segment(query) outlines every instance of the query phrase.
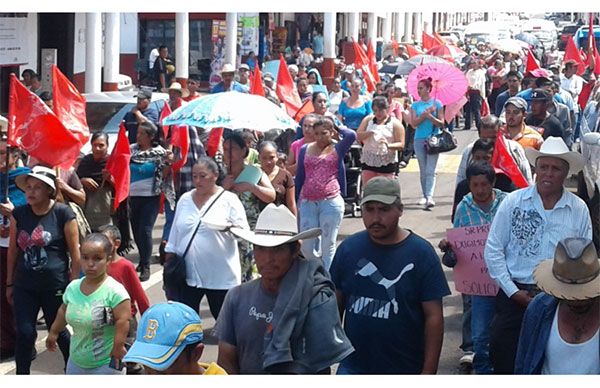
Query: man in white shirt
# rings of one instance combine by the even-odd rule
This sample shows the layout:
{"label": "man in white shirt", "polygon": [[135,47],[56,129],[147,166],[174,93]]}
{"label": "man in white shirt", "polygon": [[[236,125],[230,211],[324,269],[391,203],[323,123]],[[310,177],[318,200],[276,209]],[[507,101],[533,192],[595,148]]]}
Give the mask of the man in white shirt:
{"label": "man in white shirt", "polygon": [[529,147],[524,151],[530,163],[535,166],[536,176],[535,185],[510,193],[500,206],[492,223],[484,253],[484,257],[490,276],[498,283],[500,290],[496,298],[496,313],[491,327],[490,358],[496,374],[512,374],[514,370],[514,363],[523,315],[527,306],[539,290],[535,285],[532,272],[538,264],[553,257],[555,248],[560,240],[572,237],[593,238],[589,210],[582,200],[564,188],[566,178],[582,169],[584,162],[579,153],[570,151],[562,139],[557,137],[549,137],[542,145],[539,151]]}
{"label": "man in white shirt", "polygon": [[464,105],[465,117],[465,130],[469,130],[471,127],[471,114],[473,114],[476,128],[480,128],[481,120],[481,108],[483,99],[486,97],[486,71],[481,68],[482,62],[477,59],[473,59],[469,65],[469,69],[466,73],[466,77],[468,82],[468,89],[467,93],[468,97],[468,102]]}
{"label": "man in white shirt", "polygon": [[584,81],[581,77],[576,74],[577,73],[579,64],[574,60],[567,60],[564,64],[563,74],[560,75],[561,84],[561,88],[571,93],[574,101],[578,101],[579,96],[582,90]]}

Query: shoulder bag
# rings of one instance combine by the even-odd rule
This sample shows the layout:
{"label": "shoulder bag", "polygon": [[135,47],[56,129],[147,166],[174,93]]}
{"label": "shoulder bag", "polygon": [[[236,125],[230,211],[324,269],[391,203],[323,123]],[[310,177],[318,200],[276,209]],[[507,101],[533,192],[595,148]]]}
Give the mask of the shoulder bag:
{"label": "shoulder bag", "polygon": [[458,143],[455,136],[452,133],[445,129],[442,129],[440,134],[433,134],[429,136],[426,140],[425,145],[426,150],[428,154],[434,154],[451,151],[456,148]]}
{"label": "shoulder bag", "polygon": [[210,209],[218,200],[225,190],[222,190],[214,201],[209,206],[200,219],[192,235],[182,256],[176,255],[164,263],[163,280],[165,287],[170,288],[178,287],[186,283],[186,267],[185,258],[191,246],[191,244],[202,222],[202,217],[207,214]]}

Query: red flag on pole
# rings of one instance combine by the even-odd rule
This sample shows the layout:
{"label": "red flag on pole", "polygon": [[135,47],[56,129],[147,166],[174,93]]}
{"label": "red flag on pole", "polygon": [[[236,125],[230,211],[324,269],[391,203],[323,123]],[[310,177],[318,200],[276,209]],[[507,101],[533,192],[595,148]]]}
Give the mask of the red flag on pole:
{"label": "red flag on pole", "polygon": [[424,31],[422,31],[422,46],[424,50],[428,50],[434,46],[436,45],[436,40],[435,38]]}
{"label": "red flag on pole", "polygon": [[276,93],[280,101],[284,103],[287,112],[290,117],[294,117],[295,113],[302,107],[302,102],[295,87],[295,85],[282,54],[280,54],[280,61],[277,79]]}
{"label": "red flag on pole", "polygon": [[374,92],[376,84],[374,76],[373,76],[369,67],[369,62],[366,54],[360,45],[355,41],[353,41],[353,48],[355,56],[355,60],[354,64],[357,69],[361,69],[364,81],[365,81],[368,92]]}
{"label": "red flag on pole", "polygon": [[265,97],[265,93],[262,81],[262,75],[258,64],[256,64],[253,75],[251,85],[250,94],[259,95]]}
{"label": "red flag on pole", "polygon": [[381,80],[378,71],[376,57],[374,48],[373,43],[372,41],[369,41],[367,55],[368,62],[369,64],[369,68],[374,78],[375,82],[379,83]]}
{"label": "red flag on pole", "polygon": [[170,126],[164,126],[163,124],[163,120],[172,113],[170,106],[168,102],[169,101],[165,101],[159,117],[159,124],[161,125],[163,133],[163,139],[167,140],[168,134],[168,127]]}
{"label": "red flag on pole", "polygon": [[189,138],[188,127],[183,125],[181,126],[176,126],[172,126],[171,140],[170,144],[174,147],[179,148],[180,152],[181,158],[172,164],[173,173],[177,173],[185,164],[187,160],[187,156],[189,151]]}
{"label": "red flag on pole", "polygon": [[52,64],[52,83],[53,105],[53,111],[62,124],[76,136],[82,145],[86,144],[90,137],[90,132],[86,117],[86,100],[66,76],[60,71],[56,65]]}
{"label": "red flag on pole", "polygon": [[444,45],[448,43],[443,39],[443,37],[436,32],[433,32],[433,37],[436,42],[437,42],[436,45]]}
{"label": "red flag on pole", "polygon": [[112,175],[114,183],[114,200],[113,209],[116,210],[121,202],[129,196],[130,182],[130,146],[123,122],[121,122],[117,140],[111,154],[107,160],[106,166],[106,170]]}
{"label": "red flag on pole", "polygon": [[588,45],[587,62],[588,66],[592,67],[592,70],[595,75],[600,75],[600,56],[597,49],[595,35],[593,27],[593,13],[590,12],[589,16],[588,37]]}
{"label": "red flag on pole", "polygon": [[18,147],[45,164],[52,166],[59,166],[63,163],[76,160],[80,152],[81,144],[78,138],[70,131],[64,125],[43,101],[36,95],[30,91],[19,81],[15,75],[11,73],[10,82],[8,124],[8,145]]}
{"label": "red flag on pole", "polygon": [[493,154],[491,162],[492,166],[508,176],[515,185],[519,188],[523,188],[529,186],[529,184],[523,175],[515,161],[507,149],[502,132],[498,131],[497,137],[495,142]]}
{"label": "red flag on pole", "polygon": [[220,147],[223,133],[224,129],[222,128],[213,128],[210,133],[208,137],[207,144],[207,149],[206,149],[208,156],[213,157],[215,156]]}
{"label": "red flag on pole", "polygon": [[528,49],[527,57],[526,70],[525,72],[526,74],[537,69],[541,69],[538,63],[530,49]]}
{"label": "red flag on pole", "polygon": [[306,115],[310,113],[314,112],[314,106],[311,99],[308,99],[297,112],[294,117],[293,117],[295,121],[300,122],[301,119]]}
{"label": "red flag on pole", "polygon": [[407,55],[408,53],[409,58],[411,58],[417,55],[424,54],[424,53],[413,45],[411,44],[405,43],[407,44],[404,44],[407,50]]}
{"label": "red flag on pole", "polygon": [[572,37],[568,39],[566,46],[563,61],[564,64],[569,60],[574,60],[579,64],[578,68],[577,75],[581,75],[585,70],[585,64],[583,59],[579,51],[576,46],[573,38]]}

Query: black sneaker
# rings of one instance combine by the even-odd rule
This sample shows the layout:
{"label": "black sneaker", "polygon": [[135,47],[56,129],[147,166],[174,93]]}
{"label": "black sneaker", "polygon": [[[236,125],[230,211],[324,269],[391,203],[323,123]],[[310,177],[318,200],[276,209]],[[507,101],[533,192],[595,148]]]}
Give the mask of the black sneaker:
{"label": "black sneaker", "polygon": [[138,264],[136,267],[136,272],[141,272],[142,268],[141,264]]}
{"label": "black sneaker", "polygon": [[144,282],[148,280],[150,276],[150,271],[149,267],[142,267],[141,270],[140,274],[139,279],[141,282]]}

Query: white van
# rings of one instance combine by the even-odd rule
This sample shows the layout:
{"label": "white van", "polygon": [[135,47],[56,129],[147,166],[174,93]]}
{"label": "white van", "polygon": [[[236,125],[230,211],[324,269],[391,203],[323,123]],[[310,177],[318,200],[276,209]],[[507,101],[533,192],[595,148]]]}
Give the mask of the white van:
{"label": "white van", "polygon": [[521,27],[522,32],[526,32],[535,35],[542,44],[545,49],[550,49],[551,45],[557,46],[558,40],[558,32],[556,27],[553,21],[542,19],[530,19],[524,21]]}
{"label": "white van", "polygon": [[489,43],[493,43],[501,39],[507,39],[512,37],[509,29],[506,24],[502,22],[484,21],[476,21],[467,26],[464,32],[464,42],[466,46],[476,46],[478,42]]}

